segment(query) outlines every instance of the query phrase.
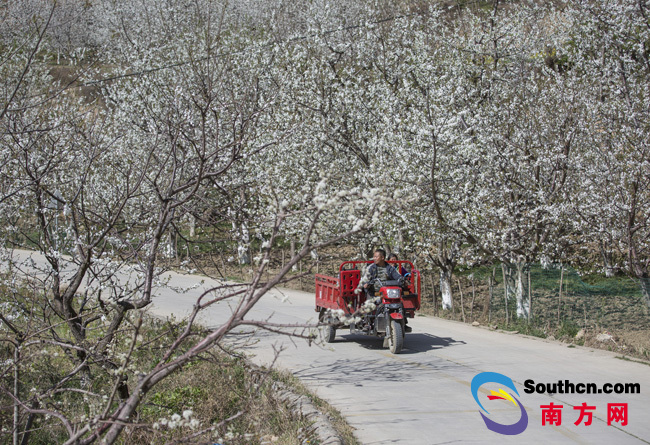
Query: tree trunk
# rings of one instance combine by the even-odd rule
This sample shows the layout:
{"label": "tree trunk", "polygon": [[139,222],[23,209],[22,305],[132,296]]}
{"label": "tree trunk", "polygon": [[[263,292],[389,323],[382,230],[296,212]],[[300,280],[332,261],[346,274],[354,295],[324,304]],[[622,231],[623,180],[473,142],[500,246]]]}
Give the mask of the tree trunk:
{"label": "tree trunk", "polygon": [[179,258],[178,239],[179,238],[177,229],[174,232],[174,257],[177,263],[181,262],[180,261]]}
{"label": "tree trunk", "polygon": [[471,277],[472,293],[472,298],[470,312],[470,319],[473,323],[474,319],[473,316],[473,312],[475,301],[476,294],[475,293],[475,288],[474,277],[472,273]]}
{"label": "tree trunk", "polygon": [[640,283],[642,294],[645,300],[646,306],[650,308],[650,278],[645,277],[641,277],[640,279]]}
{"label": "tree trunk", "polygon": [[451,284],[452,272],[450,269],[440,267],[440,285],[442,305],[443,310],[451,310],[453,306],[452,297],[452,289]]}
{"label": "tree trunk", "polygon": [[238,251],[238,259],[240,265],[246,265],[250,264],[251,260],[249,252],[250,248],[250,236],[248,228],[246,223],[242,223],[239,229]]}
{"label": "tree trunk", "polygon": [[464,308],[463,294],[460,280],[458,277],[457,282],[458,286],[460,295],[460,302],[462,318],[462,319],[465,324],[466,320]]}
{"label": "tree trunk", "polygon": [[194,238],[196,233],[196,218],[194,215],[190,215],[190,219],[189,236],[192,238]]}
{"label": "tree trunk", "polygon": [[505,263],[502,263],[502,271],[504,290],[504,296],[505,318],[505,325],[507,329],[509,322],[508,302],[510,293],[509,294],[508,275],[506,271],[510,272],[508,268]]}
{"label": "tree trunk", "polygon": [[558,302],[558,308],[557,321],[558,325],[560,324],[561,314],[562,295],[562,291],[564,272],[564,268],[562,264],[561,268],[560,283],[559,287]]}
{"label": "tree trunk", "polygon": [[610,278],[614,276],[615,272],[612,263],[612,256],[611,252],[606,251],[602,240],[600,240],[599,245],[600,251],[603,261],[605,268],[606,277]]}
{"label": "tree trunk", "polygon": [[246,265],[250,264],[250,258],[248,253],[248,249],[246,245],[242,243],[239,243],[238,248],[238,260],[240,265]]}
{"label": "tree trunk", "polygon": [[520,318],[528,318],[530,307],[530,303],[525,292],[524,281],[524,273],[525,263],[521,262],[517,262],[516,265],[517,274],[516,277],[516,290],[517,312],[517,316]]}
{"label": "tree trunk", "polygon": [[[20,400],[20,383],[21,379],[20,372],[20,350],[18,345],[15,345],[14,352],[14,382],[13,395],[15,399]],[[14,401],[13,410],[13,445],[19,445],[18,438],[19,440],[20,420],[20,411],[19,404]]]}
{"label": "tree trunk", "polygon": [[168,259],[176,258],[177,254],[176,252],[175,237],[173,232],[170,227],[170,229],[167,234],[167,239],[165,251],[165,257],[170,258]]}
{"label": "tree trunk", "polygon": [[[493,279],[490,275],[489,280],[489,289],[488,302],[487,307],[488,305],[488,323],[492,322],[491,321],[491,305],[493,297]],[[493,268],[493,276],[494,274],[495,268],[494,270]]]}
{"label": "tree trunk", "polygon": [[433,279],[432,274],[431,274],[430,278],[433,291],[433,299],[434,311],[434,315],[438,316],[438,307],[437,302],[438,300],[437,295],[437,291],[435,287]]}
{"label": "tree trunk", "polygon": [[507,296],[507,299],[510,300],[512,296],[518,294],[516,289],[517,285],[516,279],[513,272],[513,268],[511,264],[507,262],[503,262],[501,265],[502,269],[503,281],[504,287],[504,291]]}
{"label": "tree trunk", "polygon": [[528,320],[529,324],[531,322],[532,314],[532,297],[531,276],[531,268],[529,267],[527,275],[528,283],[528,299],[529,303]]}
{"label": "tree trunk", "polygon": [[440,268],[440,284],[442,307],[445,310],[453,309],[452,292],[452,277],[460,250],[460,241],[456,240],[450,241],[445,239],[440,240],[436,255],[430,257],[432,263]]}

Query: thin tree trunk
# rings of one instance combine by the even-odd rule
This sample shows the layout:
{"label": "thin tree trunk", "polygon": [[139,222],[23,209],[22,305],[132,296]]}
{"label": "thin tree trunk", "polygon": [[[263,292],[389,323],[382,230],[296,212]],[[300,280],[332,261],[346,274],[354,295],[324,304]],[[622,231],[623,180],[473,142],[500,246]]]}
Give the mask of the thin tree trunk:
{"label": "thin tree trunk", "polygon": [[533,309],[533,292],[530,286],[530,265],[528,268],[528,324],[530,324],[530,321],[532,317]]}
{"label": "thin tree trunk", "polygon": [[488,323],[492,322],[491,321],[491,304],[493,297],[493,279],[490,275],[489,280],[489,286],[488,305]]}
{"label": "thin tree trunk", "polygon": [[461,285],[460,280],[461,279],[457,278],[457,284],[459,289],[460,295],[460,302],[462,319],[465,324],[466,321],[465,313],[464,309],[463,294]]}
{"label": "thin tree trunk", "polygon": [[505,314],[506,322],[506,326],[504,327],[508,328],[509,323],[508,304],[508,290],[507,279],[505,269],[506,265],[502,263],[502,270],[504,289]]}
{"label": "thin tree trunk", "polygon": [[601,255],[605,267],[606,277],[610,278],[614,276],[615,274],[614,270],[612,266],[612,258],[611,260],[612,255],[607,253],[602,240],[599,240],[599,246]]}
{"label": "thin tree trunk", "polygon": [[515,264],[517,272],[516,281],[516,286],[515,293],[516,291],[517,313],[517,317],[522,318],[528,318],[529,308],[529,301],[526,300],[526,296],[524,290],[524,269],[525,265],[522,261],[519,261]]}
{"label": "thin tree trunk", "polygon": [[175,230],[174,233],[174,249],[175,257],[177,264],[180,263],[179,257],[178,240],[178,231]]}
{"label": "thin tree trunk", "polygon": [[425,280],[421,280],[421,296],[426,299],[426,294],[427,296],[426,289],[426,278]]}
{"label": "thin tree trunk", "polygon": [[[20,363],[20,352],[19,347],[20,346],[16,345],[14,351],[14,386],[13,390],[14,396],[17,400],[20,400],[20,369],[19,371]],[[19,426],[20,414],[18,402],[14,402],[13,413],[13,445],[19,445]]]}
{"label": "thin tree trunk", "polygon": [[189,236],[192,238],[194,238],[196,233],[196,217],[192,215],[190,217],[190,221]]}
{"label": "thin tree trunk", "polygon": [[646,277],[639,277],[642,294],[645,300],[645,309],[646,315],[648,312],[648,308],[650,308],[650,278]]}
{"label": "thin tree trunk", "polygon": [[560,324],[561,309],[562,297],[563,278],[564,272],[564,268],[562,264],[561,269],[561,273],[559,290],[558,303],[558,312],[557,319],[558,327]]}
{"label": "thin tree trunk", "polygon": [[246,280],[245,279],[243,271],[243,264],[238,260],[237,262],[239,270],[239,276],[240,276],[242,281]]}
{"label": "thin tree trunk", "polygon": [[[483,320],[484,319],[488,318],[488,316],[490,308],[490,295],[489,293],[490,292],[486,293],[485,302],[483,305],[482,316]],[[490,277],[488,277],[488,285],[490,282]]]}
{"label": "thin tree trunk", "polygon": [[[30,413],[26,422],[23,435],[21,440],[20,445],[28,445],[33,425],[36,415],[32,413]],[[32,408],[35,409],[38,407],[38,403],[33,401]]]}
{"label": "thin tree trunk", "polygon": [[219,251],[219,256],[220,262],[222,266],[223,274],[226,275],[227,275],[227,271],[225,262],[223,258],[224,251],[222,250]]}
{"label": "thin tree trunk", "polygon": [[472,273],[471,283],[472,285],[472,299],[470,313],[470,319],[472,322],[474,321],[473,316],[473,312],[475,301],[475,286],[474,277]]}
{"label": "thin tree trunk", "polygon": [[431,275],[431,280],[433,291],[433,297],[434,311],[434,315],[437,316],[439,315],[437,302],[438,298],[437,294],[437,290],[434,284],[433,283],[433,279]]}

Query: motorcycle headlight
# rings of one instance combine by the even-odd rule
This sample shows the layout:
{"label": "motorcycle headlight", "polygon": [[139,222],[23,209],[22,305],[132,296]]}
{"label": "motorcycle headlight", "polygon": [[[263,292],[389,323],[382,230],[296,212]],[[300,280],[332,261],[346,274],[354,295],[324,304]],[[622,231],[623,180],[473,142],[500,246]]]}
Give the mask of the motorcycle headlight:
{"label": "motorcycle headlight", "polygon": [[391,299],[401,298],[400,297],[400,293],[399,289],[387,289],[387,293],[386,298]]}

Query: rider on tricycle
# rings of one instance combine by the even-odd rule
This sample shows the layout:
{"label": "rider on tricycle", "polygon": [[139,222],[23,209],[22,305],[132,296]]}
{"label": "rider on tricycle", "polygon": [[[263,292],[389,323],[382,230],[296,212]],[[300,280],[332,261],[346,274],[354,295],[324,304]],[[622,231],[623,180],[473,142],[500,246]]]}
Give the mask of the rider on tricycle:
{"label": "rider on tricycle", "polygon": [[[316,275],[316,310],[320,312],[320,320],[326,331],[326,339],[329,343],[335,339],[336,329],[349,327],[351,334],[357,333],[377,336],[384,339],[384,346],[388,346],[393,353],[399,353],[403,347],[404,335],[412,330],[406,324],[407,318],[412,318],[420,305],[420,277],[418,271],[413,270],[413,265],[407,261],[390,261],[401,269],[403,265],[410,266],[410,271],[401,276],[395,267],[385,261],[385,250],[376,249],[372,262],[360,261],[348,261],[341,264],[339,277],[335,278],[320,275]],[[368,264],[362,278],[356,265]],[[353,269],[346,269],[349,265]]]}

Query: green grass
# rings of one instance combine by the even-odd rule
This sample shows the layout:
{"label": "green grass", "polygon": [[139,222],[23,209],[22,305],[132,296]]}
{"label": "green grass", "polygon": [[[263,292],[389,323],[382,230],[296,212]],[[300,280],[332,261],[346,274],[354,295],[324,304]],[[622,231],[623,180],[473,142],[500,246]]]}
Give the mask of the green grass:
{"label": "green grass", "polygon": [[570,320],[565,320],[561,322],[561,323],[556,333],[556,337],[561,338],[568,338],[573,339],[580,330],[580,326],[574,322]]}
{"label": "green grass", "polygon": [[[563,292],[571,294],[586,295],[602,295],[606,296],[641,297],[641,291],[637,282],[625,276],[606,277],[600,274],[592,274],[582,276],[569,266],[565,266],[563,275],[558,264],[545,270],[538,264],[533,264],[531,268],[531,284],[534,292],[558,292],[560,282],[562,278]],[[472,274],[477,282],[486,282],[496,268],[495,278],[497,285],[502,285],[503,278],[500,263],[495,265],[483,266],[456,272],[457,276],[467,277]],[[526,285],[527,287],[527,277],[525,277]]]}
{"label": "green grass", "polygon": [[498,329],[510,331],[517,331],[521,334],[542,338],[546,338],[547,336],[545,332],[538,326],[537,327],[534,323],[530,324],[525,320],[516,319],[514,320],[510,320],[508,324],[503,321],[498,322],[497,325]]}

